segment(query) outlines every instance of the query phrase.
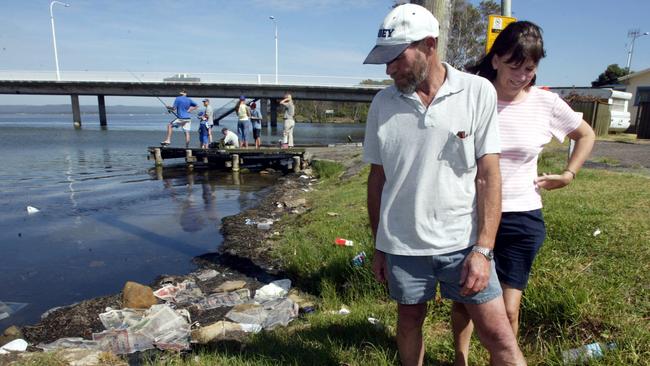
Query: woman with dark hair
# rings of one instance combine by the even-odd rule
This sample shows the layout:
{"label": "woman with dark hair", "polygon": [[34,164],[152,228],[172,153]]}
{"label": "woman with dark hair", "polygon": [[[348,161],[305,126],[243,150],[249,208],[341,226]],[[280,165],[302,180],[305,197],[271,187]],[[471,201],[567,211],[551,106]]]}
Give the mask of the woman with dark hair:
{"label": "woman with dark hair", "polygon": [[[526,21],[519,21],[510,24],[498,35],[490,51],[474,66],[467,71],[483,76],[492,82],[497,92],[499,125],[501,144],[500,164],[502,180],[502,215],[493,254],[507,312],[515,337],[518,329],[520,301],[528,280],[533,261],[544,240],[546,232],[541,210],[542,204],[540,189],[552,190],[561,188],[571,183],[591,151],[595,140],[595,135],[591,127],[556,94],[549,91],[534,87],[538,63],[545,55],[541,29],[533,23]],[[544,146],[554,137],[561,142],[566,136],[577,142],[564,170],[557,174],[544,174],[537,176],[537,159]],[[456,355],[455,365],[466,365],[473,325],[462,303],[454,303],[452,307],[452,318]]]}

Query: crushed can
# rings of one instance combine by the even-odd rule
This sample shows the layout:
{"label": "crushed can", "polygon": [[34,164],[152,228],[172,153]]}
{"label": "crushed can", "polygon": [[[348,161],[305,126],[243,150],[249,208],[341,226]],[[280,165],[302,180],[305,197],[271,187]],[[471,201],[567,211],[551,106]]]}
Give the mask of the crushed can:
{"label": "crushed can", "polygon": [[364,251],[358,253],[351,261],[353,265],[353,266],[357,267],[361,266],[365,263],[366,255]]}

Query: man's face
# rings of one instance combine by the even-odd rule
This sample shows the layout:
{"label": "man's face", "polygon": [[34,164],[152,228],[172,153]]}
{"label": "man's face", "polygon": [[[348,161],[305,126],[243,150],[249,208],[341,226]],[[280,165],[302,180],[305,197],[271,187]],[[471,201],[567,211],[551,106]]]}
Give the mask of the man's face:
{"label": "man's face", "polygon": [[203,105],[206,106],[210,103],[207,101],[203,101]]}
{"label": "man's face", "polygon": [[429,72],[429,65],[423,52],[415,45],[411,45],[399,56],[386,65],[386,73],[393,79],[398,90],[404,94],[412,94],[417,88],[426,78]]}

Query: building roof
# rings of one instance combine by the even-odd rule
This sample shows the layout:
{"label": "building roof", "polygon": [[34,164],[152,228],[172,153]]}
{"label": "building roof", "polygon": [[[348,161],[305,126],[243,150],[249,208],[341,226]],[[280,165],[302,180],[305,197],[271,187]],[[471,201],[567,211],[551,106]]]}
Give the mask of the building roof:
{"label": "building roof", "polygon": [[646,69],[636,72],[626,75],[622,77],[618,78],[619,83],[620,82],[637,77],[645,74],[650,73],[650,68],[646,68]]}

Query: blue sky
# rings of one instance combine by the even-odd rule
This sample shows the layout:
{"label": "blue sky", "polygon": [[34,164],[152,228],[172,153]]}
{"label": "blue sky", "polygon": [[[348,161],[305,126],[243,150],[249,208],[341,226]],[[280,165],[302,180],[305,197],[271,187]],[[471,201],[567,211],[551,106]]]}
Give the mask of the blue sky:
{"label": "blue sky", "polygon": [[[60,67],[62,71],[109,71],[274,74],[274,53],[273,22],[267,18],[271,15],[277,17],[279,33],[279,74],[317,75],[384,78],[384,67],[362,65],[363,59],[374,43],[377,26],[393,4],[392,0],[174,0],[103,0],[69,0],[71,7],[54,6]],[[628,31],[631,27],[650,32],[650,0],[512,0],[513,17],[538,23],[544,30],[547,58],[541,61],[537,84],[555,86],[587,86],[608,64],[617,63],[623,67],[627,61]],[[0,73],[18,70],[55,72],[49,16],[49,0],[3,0],[0,16]],[[0,95],[0,104],[37,104],[70,102],[68,97]],[[650,35],[636,39],[632,70],[640,70],[650,67]],[[107,98],[107,104],[132,104],[155,105],[155,99]],[[96,103],[96,98],[82,97],[82,104]]]}

